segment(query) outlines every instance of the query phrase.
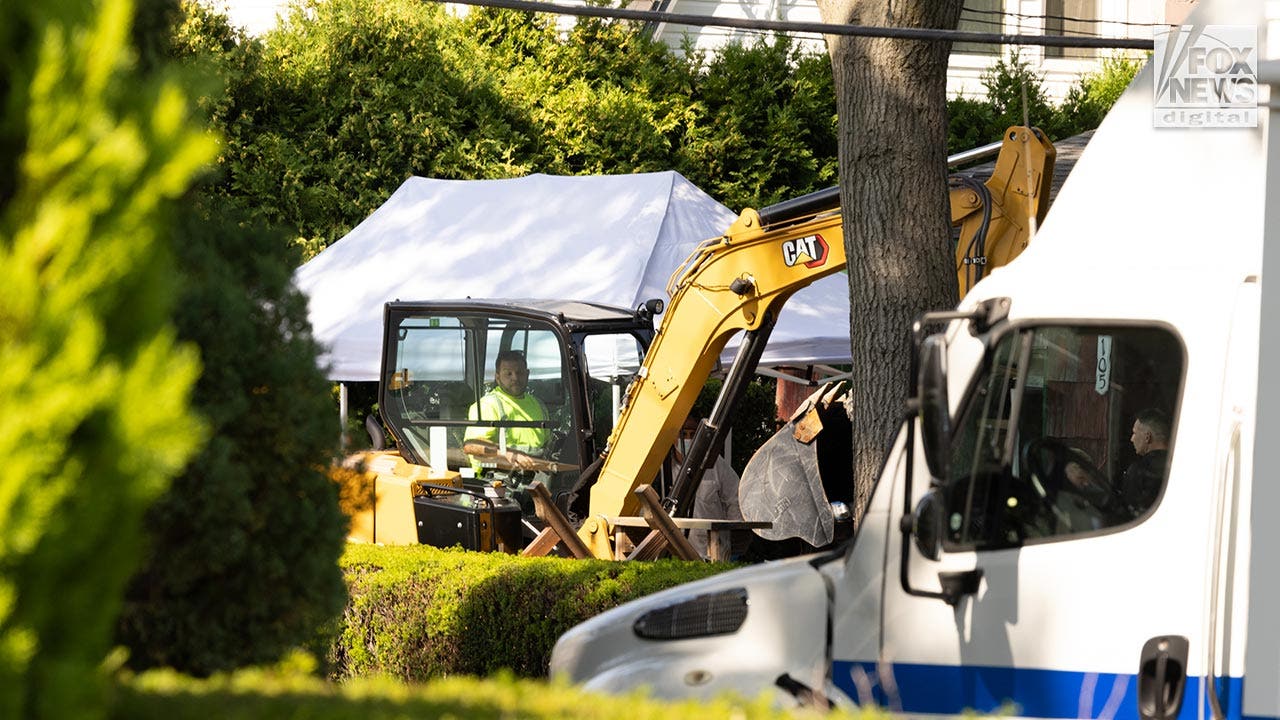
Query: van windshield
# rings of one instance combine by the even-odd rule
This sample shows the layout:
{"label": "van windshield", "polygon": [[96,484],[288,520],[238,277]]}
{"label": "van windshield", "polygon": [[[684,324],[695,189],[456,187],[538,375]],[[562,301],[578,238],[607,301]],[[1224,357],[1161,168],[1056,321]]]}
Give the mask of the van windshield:
{"label": "van windshield", "polygon": [[1171,331],[1157,327],[1046,326],[1016,329],[1004,335],[989,353],[986,370],[970,391],[953,436],[950,470],[943,489],[947,511],[946,543],[949,549],[1007,547],[1106,530],[1139,521],[1157,505],[1167,477],[1184,366],[1182,343]]}

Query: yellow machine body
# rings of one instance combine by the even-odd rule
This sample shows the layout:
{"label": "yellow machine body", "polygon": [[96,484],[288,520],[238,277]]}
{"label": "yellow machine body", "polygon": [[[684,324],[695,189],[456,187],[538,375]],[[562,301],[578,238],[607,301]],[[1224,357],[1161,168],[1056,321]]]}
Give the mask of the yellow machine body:
{"label": "yellow machine body", "polygon": [[386,544],[418,544],[419,538],[413,503],[416,496],[428,493],[422,483],[444,486],[462,487],[461,477],[457,471],[438,472],[426,466],[409,463],[397,451],[362,451],[349,457],[344,462],[348,487],[344,487],[343,498],[349,506],[351,521],[348,539],[355,542]]}

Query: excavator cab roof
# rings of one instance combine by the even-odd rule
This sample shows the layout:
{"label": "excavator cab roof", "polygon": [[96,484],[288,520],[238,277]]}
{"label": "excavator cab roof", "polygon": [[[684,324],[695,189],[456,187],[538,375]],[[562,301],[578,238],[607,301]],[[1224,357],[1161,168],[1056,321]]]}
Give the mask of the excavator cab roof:
{"label": "excavator cab roof", "polygon": [[571,330],[594,328],[601,326],[644,327],[652,329],[652,320],[636,309],[629,309],[610,305],[572,300],[524,299],[460,299],[456,300],[437,300],[421,302],[407,301],[388,302],[388,310],[414,311],[420,309],[477,311],[500,315],[538,319],[564,326]]}

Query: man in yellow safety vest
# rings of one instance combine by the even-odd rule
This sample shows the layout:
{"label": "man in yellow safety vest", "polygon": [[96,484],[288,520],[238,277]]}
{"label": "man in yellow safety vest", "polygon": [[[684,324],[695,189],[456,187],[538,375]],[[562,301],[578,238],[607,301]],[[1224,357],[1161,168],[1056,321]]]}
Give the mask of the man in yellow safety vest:
{"label": "man in yellow safety vest", "polygon": [[[485,467],[501,471],[529,471],[538,469],[539,459],[548,441],[548,430],[543,427],[522,426],[512,427],[491,427],[470,427],[465,431],[463,449],[470,457],[471,464],[478,477]],[[469,408],[469,418],[473,420],[539,422],[547,419],[547,411],[539,399],[527,392],[529,373],[524,353],[516,350],[506,350],[498,354],[495,365],[495,387]]]}

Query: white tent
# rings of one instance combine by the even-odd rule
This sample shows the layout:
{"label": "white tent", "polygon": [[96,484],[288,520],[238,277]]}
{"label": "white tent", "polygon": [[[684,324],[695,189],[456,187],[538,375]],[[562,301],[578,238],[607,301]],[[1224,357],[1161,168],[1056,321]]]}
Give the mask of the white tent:
{"label": "white tent", "polygon": [[[310,318],[316,338],[325,346],[329,379],[341,381],[377,381],[379,374],[384,302],[395,300],[527,298],[583,300],[633,308],[648,298],[666,299],[666,281],[700,241],[721,235],[737,215],[674,171],[617,176],[529,176],[515,179],[467,181],[410,178],[378,209],[344,237],[298,269],[294,280],[310,300]],[[798,293],[783,310],[761,363],[765,365],[837,364],[849,361],[848,299],[845,275],[836,274]]]}

